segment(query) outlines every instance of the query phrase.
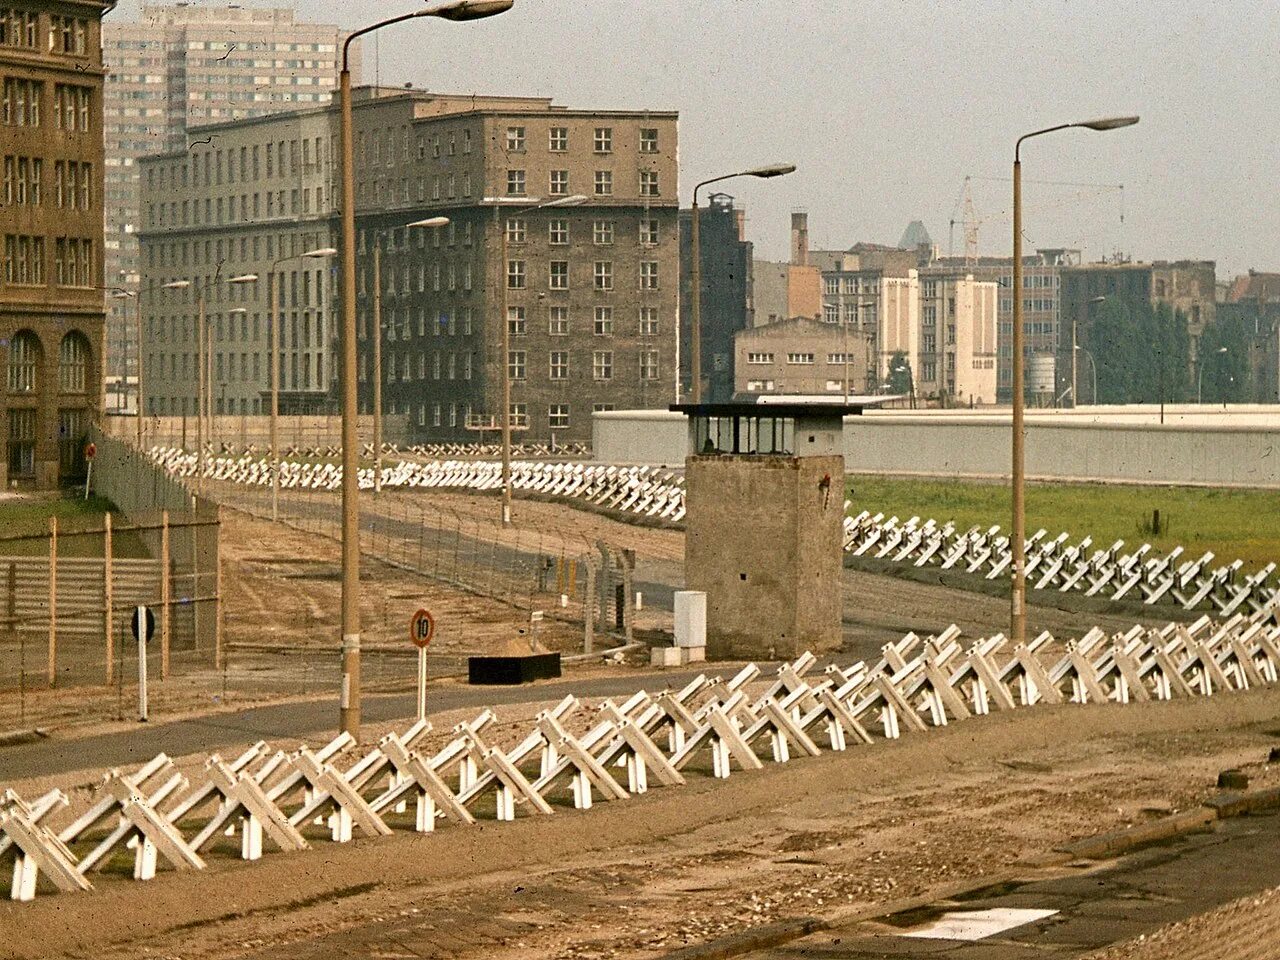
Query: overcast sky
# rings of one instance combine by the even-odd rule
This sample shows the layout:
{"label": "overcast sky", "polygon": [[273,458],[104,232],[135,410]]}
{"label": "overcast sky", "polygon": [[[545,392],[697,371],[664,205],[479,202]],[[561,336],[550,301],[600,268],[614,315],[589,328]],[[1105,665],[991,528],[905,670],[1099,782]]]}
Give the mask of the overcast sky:
{"label": "overcast sky", "polygon": [[[1024,152],[1027,245],[1083,247],[1089,260],[1120,250],[1138,259],[1216,258],[1220,278],[1251,268],[1280,270],[1280,111],[1280,17],[1272,0],[1157,0],[979,0],[518,0],[513,10],[493,20],[463,25],[432,20],[390,28],[380,36],[380,81],[449,91],[550,96],[571,107],[676,109],[680,112],[681,198],[686,206],[695,181],[766,161],[791,161],[800,169],[788,178],[725,185],[748,210],[748,234],[762,257],[786,257],[790,211],[807,208],[814,247],[845,247],[859,240],[896,243],[910,219],[922,219],[945,254],[965,177],[971,175],[981,253],[1005,253],[1010,242],[1009,174],[1015,137],[1041,126],[1113,113],[1140,113],[1140,126],[1104,134],[1072,130],[1029,143]],[[298,17],[354,27],[421,6],[411,0],[295,0]],[[112,18],[136,18],[139,0],[122,0]],[[374,80],[374,42],[365,45],[364,81]],[[963,254],[963,229],[956,224],[953,249]],[[1034,180],[1101,186],[1035,185]]]}

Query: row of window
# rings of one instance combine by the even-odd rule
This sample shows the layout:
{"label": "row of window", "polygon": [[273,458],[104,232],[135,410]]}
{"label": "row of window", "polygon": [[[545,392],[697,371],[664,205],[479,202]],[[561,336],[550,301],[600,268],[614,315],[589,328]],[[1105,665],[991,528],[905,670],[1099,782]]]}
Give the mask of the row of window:
{"label": "row of window", "polygon": [[[153,267],[157,265],[182,266],[206,264],[222,264],[227,260],[238,260],[242,263],[259,262],[264,257],[269,261],[286,257],[297,257],[303,252],[316,249],[330,241],[327,235],[318,232],[305,234],[289,233],[258,235],[233,239],[170,241],[166,243],[151,243],[147,245],[148,265]],[[220,295],[214,294],[216,300]]]}
{"label": "row of window", "polygon": [[[614,140],[612,127],[595,127],[594,131],[593,148],[596,154],[609,154],[613,152]],[[548,130],[548,151],[553,152],[567,152],[569,148],[569,128],[556,126]],[[511,152],[524,152],[526,148],[526,126],[508,126],[506,133],[506,151]],[[639,149],[641,153],[659,153],[658,132],[657,128],[641,128],[639,132]]]}
{"label": "row of window", "polygon": [[[592,224],[592,244],[598,246],[607,246],[615,244],[616,221],[611,219],[593,219]],[[562,217],[548,220],[548,241],[550,245],[568,245],[571,241],[571,221]],[[642,246],[657,246],[660,241],[660,220],[646,217],[639,220],[639,241]],[[527,220],[522,217],[510,217],[505,222],[505,236],[508,244],[524,244],[527,240]]]}
{"label": "row of window", "polygon": [[[203,199],[203,218],[201,218],[201,200],[164,202],[148,204],[148,226],[208,225],[257,220],[264,214],[267,219],[292,215],[302,215],[325,212],[327,208],[324,188],[317,186],[313,189],[308,187],[285,190],[248,193],[223,197]],[[261,201],[265,195],[265,208]]]}
{"label": "row of window", "polygon": [[[593,290],[607,292],[615,289],[614,281],[615,277],[613,261],[593,261]],[[550,290],[569,290],[569,260],[551,260],[548,266],[548,285]],[[525,260],[512,259],[507,261],[507,286],[509,290],[518,290],[527,288],[527,264]],[[639,267],[639,290],[660,290],[659,261],[641,261]]]}
{"label": "row of window", "polygon": [[189,178],[191,187],[196,188],[239,182],[259,182],[263,168],[259,160],[265,160],[265,177],[297,175],[301,166],[302,172],[316,172],[328,161],[329,139],[321,137],[271,141],[261,146],[257,144],[223,149],[209,149],[191,155],[190,160],[167,164],[152,164],[147,167],[147,187],[187,188]]}
{"label": "row of window", "polygon": [[[506,195],[512,197],[527,197],[527,171],[521,168],[509,168],[506,172]],[[639,196],[655,198],[660,195],[659,178],[658,172],[642,170],[639,173]],[[593,186],[594,196],[612,196],[614,192],[614,176],[611,170],[594,170]],[[551,196],[568,196],[570,192],[569,170],[551,170],[548,188]],[[437,193],[432,199],[438,199],[439,176],[436,180]],[[464,190],[464,196],[469,195]]]}
{"label": "row of window", "polygon": [[[45,82],[20,78],[6,77],[0,87],[0,120],[5,126],[40,127]],[[93,98],[93,88],[55,83],[52,104],[55,128],[75,132],[86,132],[91,129]]]}
{"label": "row of window", "polygon": [[[3,159],[3,199],[5,205],[26,205],[39,206],[43,204],[44,159],[37,157],[6,155]],[[92,186],[93,182],[92,163],[59,160],[54,162],[55,205],[59,208],[90,210],[93,196]]]}
{"label": "row of window", "polygon": [[[37,408],[9,408],[7,455],[9,477],[28,477],[34,476],[38,417]],[[58,409],[58,446],[60,475],[65,477],[83,470],[82,452],[89,421],[89,411],[82,407]]]}
{"label": "row of window", "polygon": [[[592,379],[598,381],[611,381],[614,376],[614,350],[597,350],[592,353]],[[660,375],[659,350],[646,349],[639,352],[639,379],[643,381],[658,380]],[[569,351],[551,351],[548,355],[548,380],[565,380],[569,379],[570,357]],[[508,378],[513,381],[523,381],[527,379],[528,365],[528,352],[524,350],[513,350],[508,353]]]}
{"label": "row of window", "polygon": [[[786,357],[786,363],[794,365],[811,365],[815,363],[815,354],[811,352],[787,352]],[[775,354],[771,352],[749,352],[746,359],[749,364],[766,365],[775,363]],[[846,361],[846,353],[828,353],[826,363],[834,365],[843,365]],[[848,358],[851,363],[856,359],[850,354]]]}
{"label": "row of window", "polygon": [[[38,372],[42,354],[42,347],[38,336],[30,330],[22,330],[9,339],[7,374],[7,389],[10,394],[36,393],[39,384]],[[58,359],[59,390],[65,393],[84,393],[89,382],[88,372],[91,353],[88,339],[76,330],[63,336],[59,344]]]}
{"label": "row of window", "polygon": [[[0,8],[0,45],[38,50],[40,29],[38,13],[14,8]],[[87,52],[88,20],[78,17],[51,15],[47,46],[48,52],[84,56]]]}
{"label": "row of window", "polygon": [[[566,336],[570,333],[569,308],[565,306],[550,306],[548,317],[548,333],[552,336]],[[615,332],[614,311],[612,306],[598,306],[594,309],[593,332],[595,336],[613,336]],[[659,332],[659,311],[657,307],[643,306],[639,308],[639,334],[643,337],[656,336]],[[528,330],[526,306],[508,306],[508,332],[513,336],[525,336]]]}
{"label": "row of window", "polygon": [[[269,353],[229,353],[215,352],[215,383],[260,383],[264,371],[269,372]],[[161,352],[147,355],[146,368],[154,379],[164,379],[166,375],[168,380],[189,383],[198,376],[199,355],[195,353]],[[313,354],[281,351],[279,362],[279,373],[281,388],[287,390],[312,390]],[[325,387],[323,355],[316,353],[314,357],[314,382],[316,389]]]}

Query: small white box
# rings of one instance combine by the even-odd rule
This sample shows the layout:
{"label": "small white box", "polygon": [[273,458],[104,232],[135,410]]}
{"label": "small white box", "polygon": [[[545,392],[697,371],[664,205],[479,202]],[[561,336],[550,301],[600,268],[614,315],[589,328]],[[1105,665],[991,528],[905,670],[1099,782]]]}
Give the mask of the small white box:
{"label": "small white box", "polygon": [[683,664],[702,662],[706,661],[706,651],[705,647],[683,647],[678,648],[681,654]]}
{"label": "small white box", "polygon": [[660,667],[673,667],[682,665],[681,650],[675,647],[653,647],[651,651],[651,666]]}
{"label": "small white box", "polygon": [[674,621],[675,643],[677,647],[687,648],[706,647],[706,595],[704,591],[675,591],[674,598]]}

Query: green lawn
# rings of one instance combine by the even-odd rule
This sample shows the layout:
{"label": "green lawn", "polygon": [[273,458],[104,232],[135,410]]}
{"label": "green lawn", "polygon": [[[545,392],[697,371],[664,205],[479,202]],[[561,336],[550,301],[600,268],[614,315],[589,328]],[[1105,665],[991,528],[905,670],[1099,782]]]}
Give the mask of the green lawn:
{"label": "green lawn", "polygon": [[[94,495],[86,501],[82,496],[63,497],[39,495],[0,501],[0,556],[45,556],[48,551],[49,518],[55,516],[59,519],[59,555],[65,557],[101,557],[103,548],[101,534],[80,531],[102,531],[104,513],[112,512],[114,524],[125,526],[128,522],[116,513],[114,505],[107,499]],[[113,538],[113,555],[120,557],[144,557],[149,555],[139,533],[120,529]]]}
{"label": "green lawn", "polygon": [[[1108,546],[1119,538],[1132,545],[1148,542],[1164,551],[1180,545],[1197,558],[1208,549],[1223,563],[1241,559],[1249,573],[1271,561],[1280,562],[1280,492],[1183,487],[1143,487],[1096,484],[1033,483],[1026,486],[1027,535],[1043,527],[1053,536],[1066,530],[1072,542],[1091,535],[1096,546]],[[1010,526],[1010,490],[1007,484],[964,481],[854,477],[849,484],[853,514],[864,509],[887,516],[932,518],[940,523],[951,520],[963,530],[975,524],[999,524],[1006,534]],[[1157,510],[1168,529],[1155,536],[1150,533],[1152,511]]]}

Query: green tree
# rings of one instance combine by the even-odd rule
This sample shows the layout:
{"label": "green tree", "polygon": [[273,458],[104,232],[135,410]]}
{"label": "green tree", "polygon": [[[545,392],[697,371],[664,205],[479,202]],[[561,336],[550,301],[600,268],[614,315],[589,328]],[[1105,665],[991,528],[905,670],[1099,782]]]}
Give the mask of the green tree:
{"label": "green tree", "polygon": [[1252,398],[1251,370],[1248,359],[1252,336],[1242,317],[1233,314],[1221,316],[1205,328],[1198,345],[1197,387],[1204,403],[1235,403],[1246,402]]}
{"label": "green tree", "polygon": [[907,395],[913,392],[913,375],[907,355],[902,351],[896,351],[891,356],[888,363],[890,392],[899,395]]}
{"label": "green tree", "polygon": [[1097,366],[1098,402],[1108,404],[1179,402],[1187,400],[1190,394],[1189,343],[1185,315],[1166,304],[1152,305],[1120,298],[1110,298],[1099,306],[1091,325],[1089,350]]}

